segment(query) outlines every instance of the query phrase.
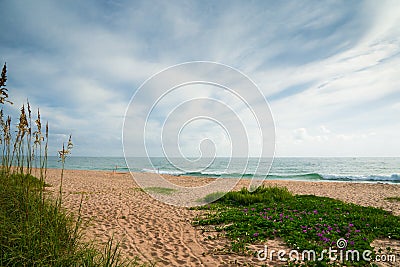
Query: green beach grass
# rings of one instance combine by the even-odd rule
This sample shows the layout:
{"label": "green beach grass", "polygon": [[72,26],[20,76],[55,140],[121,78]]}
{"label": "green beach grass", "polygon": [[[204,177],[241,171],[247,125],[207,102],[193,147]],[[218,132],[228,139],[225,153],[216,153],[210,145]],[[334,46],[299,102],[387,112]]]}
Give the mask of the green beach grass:
{"label": "green beach grass", "polygon": [[[202,226],[211,225],[215,231],[230,239],[231,243],[227,252],[236,253],[254,254],[255,252],[248,249],[249,244],[261,244],[267,240],[281,237],[289,247],[299,251],[310,250],[315,250],[319,258],[324,249],[335,248],[340,250],[337,246],[337,240],[344,238],[347,244],[345,249],[362,251],[369,250],[374,251],[370,244],[374,239],[382,238],[400,239],[400,218],[386,211],[377,208],[360,206],[325,197],[319,197],[311,195],[292,195],[286,188],[272,187],[260,187],[251,193],[246,189],[236,192],[230,192],[212,204],[196,208],[208,211],[205,215],[200,216],[192,223],[196,226]],[[330,262],[328,257],[324,254],[323,260],[303,262],[304,266],[338,266],[336,262]],[[369,262],[361,261],[346,261],[342,263],[346,266],[370,266]],[[292,262],[288,265],[300,266],[300,262]]]}
{"label": "green beach grass", "polygon": [[148,187],[144,188],[144,191],[151,193],[159,194],[170,195],[177,191],[178,190],[170,188],[162,187]]}
{"label": "green beach grass", "polygon": [[384,199],[392,202],[397,202],[395,201],[400,202],[400,197],[387,197]]}
{"label": "green beach grass", "polygon": [[53,202],[47,200],[43,200],[40,196],[42,185],[39,179],[29,175],[16,174],[8,175],[1,172],[0,177],[0,247],[1,251],[0,266],[129,266],[128,261],[122,259],[119,253],[118,245],[113,244],[112,240],[106,245],[104,253],[97,249],[92,244],[81,242],[80,217],[77,218],[63,210]]}
{"label": "green beach grass", "polygon": [[[82,242],[82,223],[80,211],[81,205],[78,214],[71,214],[62,208],[62,184],[64,164],[66,158],[72,148],[71,137],[66,147],[63,146],[59,153],[62,166],[61,183],[58,196],[45,196],[45,181],[47,169],[48,132],[48,124],[43,132],[39,109],[34,119],[29,102],[20,108],[20,114],[15,132],[12,126],[15,124],[10,116],[4,116],[2,107],[0,114],[0,141],[2,157],[0,171],[0,266],[138,266],[137,260],[126,260],[121,256],[118,244],[111,238],[101,251],[94,244]],[[7,79],[6,72],[6,65],[4,65],[0,79],[0,105],[12,104],[8,99],[8,91],[5,87]],[[38,178],[31,175],[33,168],[38,169]]]}

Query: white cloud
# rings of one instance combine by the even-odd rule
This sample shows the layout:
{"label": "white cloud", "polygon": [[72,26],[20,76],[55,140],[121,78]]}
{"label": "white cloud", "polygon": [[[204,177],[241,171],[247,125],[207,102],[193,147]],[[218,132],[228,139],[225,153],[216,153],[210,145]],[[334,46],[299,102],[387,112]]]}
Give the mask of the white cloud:
{"label": "white cloud", "polygon": [[325,125],[321,125],[319,128],[322,133],[325,134],[330,134],[331,132]]}
{"label": "white cloud", "polygon": [[[270,103],[277,127],[278,155],[330,155],[360,153],[372,155],[382,154],[382,139],[392,143],[386,154],[394,155],[400,148],[393,133],[399,131],[398,114],[400,97],[397,92],[400,84],[398,69],[400,62],[400,7],[396,1],[335,2],[321,3],[310,2],[260,3],[254,5],[186,2],[155,3],[151,2],[100,3],[88,1],[59,3],[44,1],[39,5],[32,3],[7,2],[0,14],[0,20],[4,40],[0,45],[1,61],[8,61],[10,95],[17,104],[14,111],[28,96],[33,106],[39,106],[57,135],[74,134],[77,138],[77,154],[86,155],[106,154],[121,155],[121,127],[126,106],[137,87],[149,77],[168,66],[190,60],[214,60],[237,67],[255,81],[265,95],[275,97]],[[211,91],[204,95],[221,99],[235,110],[248,129],[250,138],[257,144],[257,126],[241,103],[221,92]],[[173,105],[198,94],[181,92],[165,104],[164,110],[160,109],[158,116]],[[243,93],[256,110],[264,105],[262,97],[244,90]],[[214,128],[207,133],[215,135],[217,142],[224,144],[224,153],[228,151],[225,137]],[[195,153],[198,147],[192,147],[190,138],[183,140],[185,153]],[[146,106],[156,91],[146,92],[142,105]],[[238,84],[237,80],[226,80],[229,86],[244,88],[246,84]],[[200,113],[199,107],[186,110],[191,114]],[[188,135],[205,138],[194,130]],[[216,104],[213,108],[215,113],[222,112]],[[228,113],[219,115],[225,119]]]}

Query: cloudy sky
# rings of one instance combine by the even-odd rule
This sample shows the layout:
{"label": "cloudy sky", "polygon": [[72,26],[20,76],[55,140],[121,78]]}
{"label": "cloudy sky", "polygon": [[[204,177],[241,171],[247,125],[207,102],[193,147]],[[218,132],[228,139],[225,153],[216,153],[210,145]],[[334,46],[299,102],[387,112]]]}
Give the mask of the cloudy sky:
{"label": "cloudy sky", "polygon": [[[8,112],[14,112],[28,96],[32,106],[41,108],[42,117],[50,122],[52,155],[71,132],[75,143],[74,155],[87,156],[123,156],[122,131],[125,112],[132,96],[144,81],[156,73],[172,65],[190,61],[212,61],[228,65],[240,71],[253,80],[269,103],[276,127],[276,156],[400,156],[400,5],[398,1],[125,1],[121,0],[85,1],[6,1],[0,3],[0,62],[7,62],[9,80],[7,85],[14,105]],[[183,131],[189,139],[202,127],[205,133],[212,128],[198,122]],[[182,142],[182,149],[189,155],[193,152],[191,142]],[[219,128],[218,137],[229,139]],[[217,100],[225,100],[221,94]]]}

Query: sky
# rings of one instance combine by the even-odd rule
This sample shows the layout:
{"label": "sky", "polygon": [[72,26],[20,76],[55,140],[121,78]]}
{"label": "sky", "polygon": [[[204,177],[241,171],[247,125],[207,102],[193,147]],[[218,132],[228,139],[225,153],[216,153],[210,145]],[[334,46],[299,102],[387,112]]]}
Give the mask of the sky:
{"label": "sky", "polygon": [[[0,63],[7,62],[8,78],[7,87],[14,105],[6,107],[10,113],[15,113],[27,98],[33,107],[40,107],[42,120],[48,120],[50,127],[50,155],[54,155],[71,133],[75,145],[72,156],[123,156],[123,129],[125,115],[134,95],[149,78],[168,67],[191,61],[209,61],[229,66],[250,78],[262,93],[258,100],[266,100],[273,118],[275,156],[351,156],[400,156],[400,4],[396,1],[125,1],[121,0],[85,1],[21,1],[2,0],[0,4]],[[187,125],[182,122],[180,149],[185,156],[197,156],[208,143],[202,141],[215,138],[211,151],[217,150],[217,156],[228,156],[235,144],[229,141],[239,130],[230,129],[230,133],[213,120],[195,120]],[[191,92],[201,91],[203,98],[208,97],[234,109],[235,119],[241,118],[249,141],[257,139],[251,137],[258,129],[232,96],[206,85],[199,89],[194,85],[178,96],[194,97]],[[176,97],[171,93],[165,110],[155,108],[148,126],[158,130],[164,124],[166,117],[176,106]],[[217,105],[199,105],[193,114],[200,116],[207,110],[215,115],[217,123],[222,113]],[[160,141],[159,133],[148,131],[149,145],[153,139]],[[153,92],[147,89],[142,97],[151,99]],[[265,104],[253,98],[250,107]],[[149,146],[150,154],[155,155],[161,152]],[[255,154],[242,149],[243,156]]]}

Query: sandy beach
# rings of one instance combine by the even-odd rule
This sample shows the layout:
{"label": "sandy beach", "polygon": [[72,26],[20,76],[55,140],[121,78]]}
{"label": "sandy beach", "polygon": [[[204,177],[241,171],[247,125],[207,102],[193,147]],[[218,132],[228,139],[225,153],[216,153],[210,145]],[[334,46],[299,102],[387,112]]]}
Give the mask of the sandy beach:
{"label": "sandy beach", "polygon": [[[255,265],[265,264],[265,262],[259,262],[256,257],[228,254],[223,252],[224,247],[228,246],[229,242],[221,238],[213,239],[207,237],[217,235],[192,226],[191,221],[201,212],[182,207],[166,204],[155,199],[139,188],[130,173],[115,173],[108,171],[90,171],[66,170],[64,174],[63,189],[63,206],[74,213],[78,211],[80,201],[83,195],[82,215],[87,223],[84,232],[86,239],[91,240],[100,244],[106,242],[112,236],[121,242],[122,253],[126,256],[132,258],[136,256],[144,263],[156,263],[156,266],[242,266],[246,264]],[[283,181],[264,181],[266,185],[286,186],[293,194],[311,194],[319,196],[326,196],[361,205],[379,207],[391,212],[396,215],[400,215],[400,202],[392,202],[384,199],[387,197],[400,196],[400,185],[389,184],[324,182]],[[208,183],[213,180],[209,178],[203,178],[168,176],[167,179],[177,184],[188,186],[196,186]],[[48,189],[57,193],[60,180],[61,169],[49,169],[47,175],[47,182],[53,186]],[[389,245],[395,249],[396,257],[400,262],[400,240],[377,240],[372,244],[376,247],[385,248]],[[267,243],[269,247],[276,249],[285,248],[284,244],[278,239]],[[249,181],[241,180],[235,188],[240,188],[247,185]],[[397,266],[388,264],[383,266]]]}

